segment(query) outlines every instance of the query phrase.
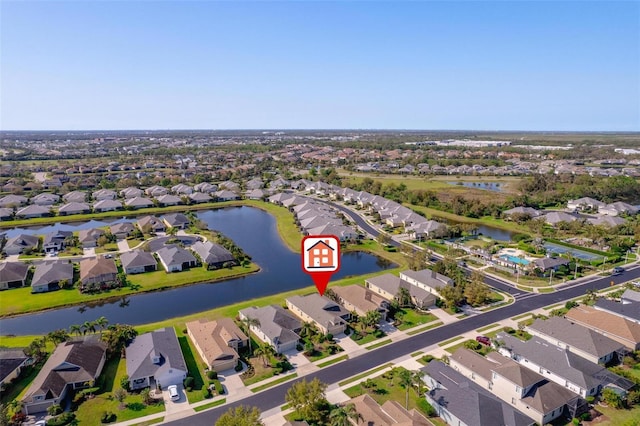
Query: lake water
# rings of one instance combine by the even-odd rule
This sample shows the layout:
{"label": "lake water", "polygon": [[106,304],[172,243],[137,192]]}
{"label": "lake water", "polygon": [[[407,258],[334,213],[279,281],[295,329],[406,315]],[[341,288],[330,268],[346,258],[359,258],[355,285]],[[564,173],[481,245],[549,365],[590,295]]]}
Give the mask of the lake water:
{"label": "lake water", "polygon": [[[104,316],[112,323],[143,324],[195,313],[230,304],[313,285],[311,278],[301,270],[300,255],[292,252],[285,246],[278,234],[274,217],[258,209],[244,206],[199,212],[198,216],[213,229],[220,231],[232,239],[263,268],[260,273],[216,283],[190,285],[168,290],[125,297],[120,300],[73,307],[26,315],[0,320],[0,334],[7,335],[43,334],[56,329],[65,328]],[[365,252],[345,253],[341,260],[341,269],[332,279],[378,271],[395,266],[384,260]],[[46,293],[29,297],[47,297]]]}
{"label": "lake water", "polygon": [[469,188],[485,190],[497,192],[502,192],[505,188],[505,183],[499,182],[488,182],[466,181],[447,181],[446,183],[451,185],[462,186]]}

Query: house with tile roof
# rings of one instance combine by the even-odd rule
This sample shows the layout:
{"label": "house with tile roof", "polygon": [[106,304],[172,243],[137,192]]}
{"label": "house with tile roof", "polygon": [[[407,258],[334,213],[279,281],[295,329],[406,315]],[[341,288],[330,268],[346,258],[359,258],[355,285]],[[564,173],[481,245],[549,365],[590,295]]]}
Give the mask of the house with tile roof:
{"label": "house with tile roof", "polygon": [[431,426],[431,423],[421,414],[416,409],[406,410],[402,405],[395,401],[389,400],[380,405],[368,394],[364,394],[345,402],[345,404],[353,404],[360,417],[356,424],[359,426],[367,426],[371,425],[380,426]]}
{"label": "house with tile roof", "polygon": [[80,269],[80,273],[81,291],[90,288],[99,288],[103,286],[111,286],[119,284],[117,276],[118,272],[116,265],[113,259],[107,259],[106,257],[98,256],[99,257],[84,258],[79,261]]}
{"label": "house with tile roof", "polygon": [[640,350],[640,324],[609,312],[599,310],[587,305],[581,305],[571,309],[565,314],[565,318],[575,324],[581,325],[616,341],[620,343],[630,350]]}
{"label": "house with tile roof", "polygon": [[251,324],[250,329],[254,334],[264,342],[270,345],[279,353],[295,350],[300,338],[299,334],[302,324],[300,320],[278,305],[271,305],[264,307],[250,307],[239,311],[240,320],[248,318],[257,320],[259,324]]}
{"label": "house with tile roof", "polygon": [[370,311],[376,311],[380,313],[380,321],[386,321],[387,314],[390,304],[387,299],[369,289],[359,285],[343,286],[333,287],[332,290],[338,298],[338,302],[350,312],[355,312],[361,317],[366,315]]}
{"label": "house with tile roof", "polygon": [[426,308],[435,304],[437,296],[419,287],[413,285],[399,277],[388,273],[365,279],[365,287],[380,295],[390,301],[394,300],[397,296],[401,288],[408,290],[413,304],[422,309]]}
{"label": "house with tile roof", "polygon": [[229,370],[235,368],[239,359],[238,350],[248,345],[248,338],[230,318],[221,318],[217,320],[209,320],[202,319],[186,323],[187,334],[191,339],[198,353],[209,369],[218,372]]}
{"label": "house with tile roof", "polygon": [[160,329],[139,335],[126,347],[126,370],[129,377],[131,390],[143,389],[147,387],[165,389],[169,386],[182,384],[188,372],[185,360],[173,326]]}
{"label": "house with tile roof", "polygon": [[33,381],[22,399],[25,413],[30,414],[44,412],[52,405],[61,403],[70,392],[93,386],[102,371],[106,357],[106,344],[96,339],[84,339],[86,340],[65,342],[58,345]]}

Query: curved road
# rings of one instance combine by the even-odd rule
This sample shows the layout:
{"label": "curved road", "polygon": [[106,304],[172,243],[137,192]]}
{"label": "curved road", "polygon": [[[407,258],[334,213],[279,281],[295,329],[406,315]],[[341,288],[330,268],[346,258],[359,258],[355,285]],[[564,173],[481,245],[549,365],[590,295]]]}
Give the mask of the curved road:
{"label": "curved road", "polygon": [[413,336],[401,341],[391,343],[352,359],[328,367],[298,379],[279,385],[236,402],[168,423],[172,425],[198,426],[203,425],[210,426],[225,410],[238,405],[248,405],[257,407],[263,411],[277,407],[285,403],[285,393],[292,384],[303,379],[311,380],[316,377],[323,382],[332,384],[416,351],[450,338],[496,322],[566,300],[584,295],[587,289],[599,290],[608,287],[612,281],[618,284],[640,277],[640,266],[633,266],[621,275],[596,278],[580,283],[576,283],[557,292],[536,294],[525,299],[520,299],[511,305],[468,318]]}

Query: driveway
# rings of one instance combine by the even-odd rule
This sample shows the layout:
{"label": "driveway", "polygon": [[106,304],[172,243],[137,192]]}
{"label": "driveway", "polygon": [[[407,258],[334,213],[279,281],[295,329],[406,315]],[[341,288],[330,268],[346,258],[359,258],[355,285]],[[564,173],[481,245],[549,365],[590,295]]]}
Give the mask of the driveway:
{"label": "driveway", "polygon": [[186,410],[190,410],[194,412],[190,407],[182,384],[178,384],[178,392],[180,399],[176,401],[171,401],[169,393],[165,388],[162,392],[165,408],[166,418],[173,414],[183,412]]}
{"label": "driveway", "polygon": [[338,344],[347,354],[351,354],[363,348],[348,336],[342,333],[337,336],[334,336],[334,338]]}
{"label": "driveway", "polygon": [[240,396],[250,395],[251,393],[242,381],[240,372],[235,372],[235,370],[229,370],[218,374],[218,378],[224,389],[226,395],[236,398]]}
{"label": "driveway", "polygon": [[300,368],[311,363],[311,362],[308,358],[304,356],[303,352],[295,349],[290,350],[284,353],[288,360],[296,370]]}

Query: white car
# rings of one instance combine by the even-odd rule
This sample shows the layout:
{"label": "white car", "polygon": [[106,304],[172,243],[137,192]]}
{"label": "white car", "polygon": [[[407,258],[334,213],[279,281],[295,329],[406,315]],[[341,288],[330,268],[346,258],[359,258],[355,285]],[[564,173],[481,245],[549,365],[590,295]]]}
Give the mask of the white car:
{"label": "white car", "polygon": [[176,385],[169,385],[167,389],[169,393],[170,397],[170,398],[172,401],[176,401],[180,399],[180,398],[177,387]]}

